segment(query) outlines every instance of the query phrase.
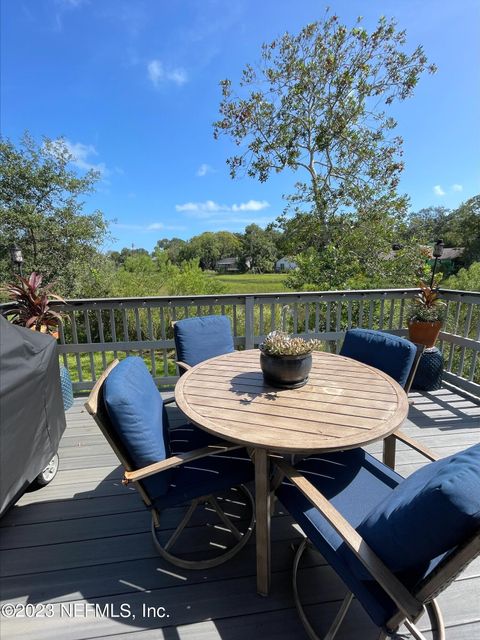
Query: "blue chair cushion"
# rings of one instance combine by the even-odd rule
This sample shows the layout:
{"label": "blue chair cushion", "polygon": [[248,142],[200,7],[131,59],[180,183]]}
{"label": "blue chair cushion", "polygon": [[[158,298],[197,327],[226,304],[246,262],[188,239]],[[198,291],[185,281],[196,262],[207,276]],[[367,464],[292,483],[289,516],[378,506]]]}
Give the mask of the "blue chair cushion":
{"label": "blue chair cushion", "polygon": [[378,331],[366,329],[353,329],[346,332],[345,339],[339,354],[351,358],[381,370],[398,382],[402,387],[406,384],[416,353],[416,346],[411,342],[401,337]]}
{"label": "blue chair cushion", "polygon": [[432,559],[459,545],[480,530],[480,443],[459,453],[426,465],[407,478],[392,492],[379,502],[358,527],[358,531],[393,572],[401,572],[425,568]]}
{"label": "blue chair cushion", "polygon": [[174,323],[174,336],[178,360],[192,366],[213,357],[234,351],[234,347],[229,318],[222,315],[212,315],[187,318]]}
{"label": "blue chair cushion", "polygon": [[[106,379],[103,388],[103,399],[114,433],[114,439],[119,442],[133,468],[137,469],[162,460],[170,455],[168,436],[168,421],[161,396],[143,360],[138,357],[127,357],[112,370]],[[164,492],[167,488],[167,477],[160,481]]]}
{"label": "blue chair cushion", "polygon": [[[365,516],[402,481],[401,477],[360,448],[352,450],[312,456],[298,463],[295,467],[329,499],[332,504],[350,523],[354,527],[361,523]],[[381,626],[395,613],[395,605],[385,593],[371,580],[363,581],[357,576],[361,571],[361,564],[329,523],[304,495],[288,481],[284,481],[275,494],[318,550],[347,586],[356,596],[377,626]],[[352,569],[357,565],[358,573]]]}

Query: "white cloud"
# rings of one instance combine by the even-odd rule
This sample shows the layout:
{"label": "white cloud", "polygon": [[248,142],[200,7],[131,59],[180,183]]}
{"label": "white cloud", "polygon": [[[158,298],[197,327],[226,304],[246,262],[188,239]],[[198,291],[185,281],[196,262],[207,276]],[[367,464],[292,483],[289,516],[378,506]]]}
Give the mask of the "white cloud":
{"label": "white cloud", "polygon": [[435,195],[439,196],[443,196],[445,195],[445,191],[442,189],[441,185],[435,185],[433,188]]}
{"label": "white cloud", "polygon": [[463,190],[463,185],[457,183],[452,185],[452,190],[455,192],[462,192]]}
{"label": "white cloud", "polygon": [[188,202],[184,204],[179,204],[175,207],[178,212],[186,213],[190,216],[202,219],[209,218],[218,217],[217,214],[224,212],[237,212],[260,211],[271,206],[267,201],[250,200],[244,203],[228,205],[220,204],[212,200],[208,200],[204,202]]}
{"label": "white cloud", "polygon": [[156,59],[152,59],[147,66],[148,76],[155,88],[157,88],[164,82],[170,81],[180,86],[186,83],[188,79],[186,71],[180,68],[166,69],[160,60]]}
{"label": "white cloud", "polygon": [[205,163],[201,164],[196,173],[197,176],[202,177],[206,176],[209,173],[213,173],[216,171],[208,164]]}
{"label": "white cloud", "polygon": [[122,229],[133,230],[141,232],[149,232],[161,230],[184,230],[186,226],[178,225],[168,225],[161,222],[157,222],[146,225],[135,224],[121,223],[113,223],[112,227],[113,226]]}
{"label": "white cloud", "polygon": [[[99,171],[103,178],[111,174],[111,172],[106,166],[104,162],[94,162],[93,159],[99,155],[96,149],[93,145],[79,142],[74,143],[64,137],[52,142],[52,145],[57,145],[61,148],[63,145],[72,157],[70,162],[79,169],[87,171],[92,170]],[[122,171],[120,168],[116,167],[115,172],[119,173]]]}

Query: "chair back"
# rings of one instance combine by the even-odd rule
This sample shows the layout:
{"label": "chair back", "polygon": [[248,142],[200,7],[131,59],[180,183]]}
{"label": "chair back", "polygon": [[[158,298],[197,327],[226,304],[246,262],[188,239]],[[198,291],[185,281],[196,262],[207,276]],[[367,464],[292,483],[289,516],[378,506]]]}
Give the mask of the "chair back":
{"label": "chair back", "polygon": [[346,332],[345,339],[339,354],[345,356],[376,368],[386,373],[404,387],[413,380],[412,371],[416,361],[417,365],[420,354],[415,344],[404,338],[379,331],[367,329],[351,329]]}
{"label": "chair back", "polygon": [[[161,396],[143,360],[138,357],[128,357],[120,362],[114,361],[101,376],[95,385],[85,406],[87,410],[94,418],[122,464],[128,470],[135,470],[165,459],[170,456],[170,449],[168,433],[168,420]],[[151,498],[164,493],[168,490],[168,473],[147,478],[140,483],[144,492]]]}
{"label": "chair back", "polygon": [[234,346],[229,317],[222,315],[211,315],[187,318],[174,323],[174,337],[178,360],[190,366],[194,366],[205,360],[234,351]]}

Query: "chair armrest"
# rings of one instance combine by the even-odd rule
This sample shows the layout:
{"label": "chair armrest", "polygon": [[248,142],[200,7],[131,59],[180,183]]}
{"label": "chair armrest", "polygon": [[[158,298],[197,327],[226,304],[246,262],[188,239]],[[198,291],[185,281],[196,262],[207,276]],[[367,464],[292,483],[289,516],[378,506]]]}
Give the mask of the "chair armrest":
{"label": "chair armrest", "polygon": [[399,429],[383,440],[383,463],[393,469],[395,468],[396,446],[396,441],[397,439],[404,443],[431,461],[439,460],[439,456],[416,440],[408,436],[401,431]]}
{"label": "chair armrest", "polygon": [[192,368],[191,366],[181,361],[176,361],[177,366],[184,371],[186,371]]}
{"label": "chair armrest", "polygon": [[427,458],[432,461],[440,460],[440,456],[439,456],[416,440],[408,436],[398,429],[397,431],[392,434],[393,437],[401,441]]}
{"label": "chair armrest", "polygon": [[226,441],[222,441],[199,449],[176,455],[166,459],[134,471],[125,471],[122,482],[125,486],[130,482],[135,482],[150,476],[201,458],[209,456],[217,453],[221,453],[240,448],[243,446]]}
{"label": "chair armrest", "polygon": [[273,464],[277,466],[301,492],[320,512],[342,538],[358,559],[395,603],[403,614],[410,619],[416,619],[422,610],[422,603],[415,598],[372,550],[358,533],[334,506],[329,502],[327,498],[297,470],[282,460],[274,459]]}
{"label": "chair armrest", "polygon": [[172,396],[166,399],[163,399],[163,404],[166,405],[171,404],[175,402],[175,396]]}

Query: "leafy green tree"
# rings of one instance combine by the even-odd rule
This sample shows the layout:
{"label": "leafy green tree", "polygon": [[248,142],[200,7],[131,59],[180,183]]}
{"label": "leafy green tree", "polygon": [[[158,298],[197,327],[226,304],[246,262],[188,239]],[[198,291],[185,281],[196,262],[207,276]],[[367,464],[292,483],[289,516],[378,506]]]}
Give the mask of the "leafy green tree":
{"label": "leafy green tree", "polygon": [[[396,221],[405,214],[407,199],[396,192],[402,168],[402,138],[392,135],[397,123],[380,105],[388,105],[411,96],[424,70],[435,71],[419,45],[412,53],[405,53],[406,33],[397,30],[395,22],[382,18],[370,34],[362,25],[361,18],[351,30],[340,24],[337,17],[327,15],[326,20],[307,25],[298,35],[287,34],[262,47],[260,66],[247,65],[243,71],[238,94],[229,79],[221,82],[223,96],[220,106],[221,118],[213,124],[215,138],[223,134],[230,136],[242,151],[227,160],[232,178],[244,171],[264,183],[272,172],[291,170],[299,174],[295,192],[287,197],[290,206],[278,223],[288,231],[290,245],[294,253],[313,247],[332,255],[339,236],[345,228],[342,218],[347,217],[347,226],[358,220],[363,230],[366,222],[372,236],[376,234],[378,225],[384,229],[382,251],[386,253]],[[339,271],[350,270],[346,263]],[[343,257],[338,255],[337,266]]]}
{"label": "leafy green tree", "polygon": [[44,138],[39,144],[26,132],[17,148],[9,139],[0,139],[0,255],[4,256],[0,266],[0,276],[3,281],[12,277],[7,253],[11,245],[16,244],[23,250],[25,272],[36,270],[42,274],[46,282],[56,281],[55,290],[63,295],[72,297],[82,295],[80,284],[86,281],[93,264],[100,269],[103,262],[98,252],[107,235],[107,223],[101,211],[84,213],[84,203],[81,198],[92,191],[100,176],[98,172],[92,170],[79,177],[70,167],[72,156],[63,141]]}
{"label": "leafy green tree", "polygon": [[275,262],[277,258],[277,248],[275,243],[274,234],[269,230],[264,230],[256,224],[250,224],[245,229],[243,240],[243,247],[240,264],[244,271],[248,269],[258,272],[270,272],[274,270]]}
{"label": "leafy green tree", "polygon": [[473,291],[480,292],[480,262],[473,262],[467,269],[465,268],[460,269],[458,273],[450,277],[441,283],[441,287],[447,289],[451,289],[467,291]]}
{"label": "leafy green tree", "polygon": [[156,255],[160,252],[166,252],[169,260],[174,264],[179,264],[182,260],[182,252],[186,244],[184,240],[176,237],[169,239],[165,238],[157,241],[156,246],[154,250],[154,255]]}
{"label": "leafy green tree", "polygon": [[468,266],[475,262],[480,262],[480,195],[476,195],[460,205],[452,214],[451,219],[451,246],[464,247],[465,251],[461,258],[464,265]]}

